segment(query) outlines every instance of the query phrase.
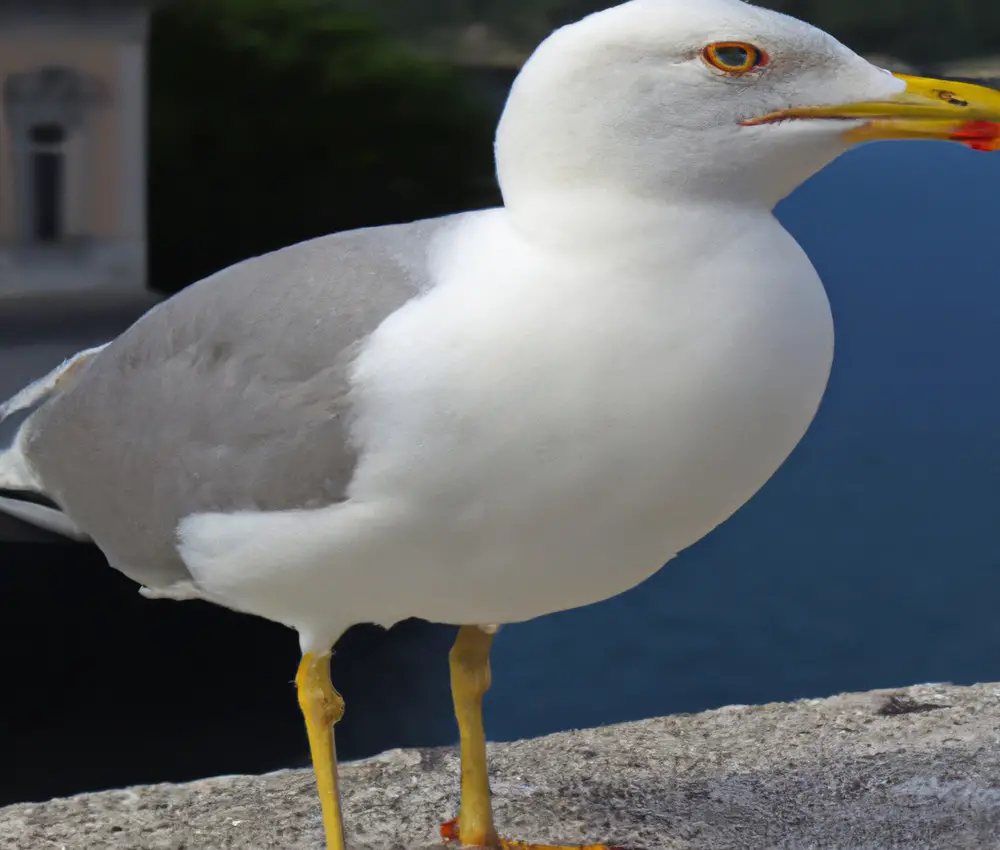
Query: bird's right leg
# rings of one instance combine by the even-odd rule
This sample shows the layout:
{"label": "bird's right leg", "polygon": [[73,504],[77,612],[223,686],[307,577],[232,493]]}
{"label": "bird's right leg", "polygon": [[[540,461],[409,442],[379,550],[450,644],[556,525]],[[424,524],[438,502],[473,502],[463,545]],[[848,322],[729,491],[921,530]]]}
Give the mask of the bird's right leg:
{"label": "bird's right leg", "polygon": [[495,630],[463,625],[459,630],[458,635],[449,655],[453,700],[460,733],[461,749],[461,792],[459,816],[454,823],[445,826],[444,835],[459,840],[463,846],[499,850],[501,844],[494,827],[490,786],[487,773],[486,742],[482,716],[483,698],[491,683],[490,652]]}
{"label": "bird's right leg", "polygon": [[494,824],[490,786],[488,778],[486,742],[482,713],[483,699],[491,683],[490,652],[496,627],[462,626],[449,655],[453,701],[460,734],[461,790],[459,817],[441,826],[441,834],[448,842],[482,850],[622,850],[608,845],[544,845],[498,837]]}
{"label": "bird's right leg", "polygon": [[302,658],[296,678],[299,703],[305,720],[324,822],[327,850],[345,850],[340,798],[338,785],[336,754],[333,727],[342,717],[344,709],[343,699],[333,687],[330,678],[330,653],[319,655],[307,653]]}

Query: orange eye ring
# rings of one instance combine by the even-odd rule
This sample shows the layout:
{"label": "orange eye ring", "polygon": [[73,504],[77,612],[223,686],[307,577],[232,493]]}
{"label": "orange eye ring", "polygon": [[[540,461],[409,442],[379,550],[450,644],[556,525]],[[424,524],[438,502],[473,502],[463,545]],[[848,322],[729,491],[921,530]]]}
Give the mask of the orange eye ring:
{"label": "orange eye ring", "polygon": [[736,76],[746,74],[766,66],[769,61],[768,54],[763,50],[747,42],[716,42],[705,47],[702,53],[703,59],[711,66],[728,74]]}

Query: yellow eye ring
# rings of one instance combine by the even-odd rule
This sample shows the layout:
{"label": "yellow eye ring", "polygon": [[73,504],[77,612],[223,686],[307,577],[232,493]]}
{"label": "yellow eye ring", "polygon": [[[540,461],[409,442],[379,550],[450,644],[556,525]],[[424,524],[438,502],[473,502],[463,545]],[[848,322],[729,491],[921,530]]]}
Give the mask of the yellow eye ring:
{"label": "yellow eye ring", "polygon": [[751,44],[742,42],[718,42],[706,46],[702,53],[703,58],[709,65],[730,75],[742,75],[764,67],[769,63],[769,57],[765,51]]}

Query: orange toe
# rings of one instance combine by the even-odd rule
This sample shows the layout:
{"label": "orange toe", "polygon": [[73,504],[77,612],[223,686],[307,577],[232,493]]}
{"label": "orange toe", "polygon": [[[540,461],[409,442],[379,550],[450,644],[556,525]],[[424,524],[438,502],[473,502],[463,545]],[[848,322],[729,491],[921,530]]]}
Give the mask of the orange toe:
{"label": "orange toe", "polygon": [[[604,844],[572,845],[559,845],[539,844],[523,841],[500,838],[498,848],[484,848],[484,850],[625,850],[621,847]],[[441,837],[448,843],[461,844],[457,818],[442,824],[440,829]]]}

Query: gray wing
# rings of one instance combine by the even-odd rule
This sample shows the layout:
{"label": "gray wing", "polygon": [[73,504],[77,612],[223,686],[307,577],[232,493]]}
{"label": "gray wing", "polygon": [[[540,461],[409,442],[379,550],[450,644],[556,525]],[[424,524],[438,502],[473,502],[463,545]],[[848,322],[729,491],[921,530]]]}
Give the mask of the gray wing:
{"label": "gray wing", "polygon": [[114,566],[148,587],[162,588],[191,579],[174,548],[177,520],[194,512],[315,508],[341,500],[356,461],[346,439],[344,400],[347,367],[354,346],[396,310],[430,284],[425,262],[429,245],[461,215],[356,231],[316,239],[237,264],[192,286],[150,311],[86,365],[76,384],[35,411],[25,428],[24,452],[46,491],[78,526],[92,536]]}

